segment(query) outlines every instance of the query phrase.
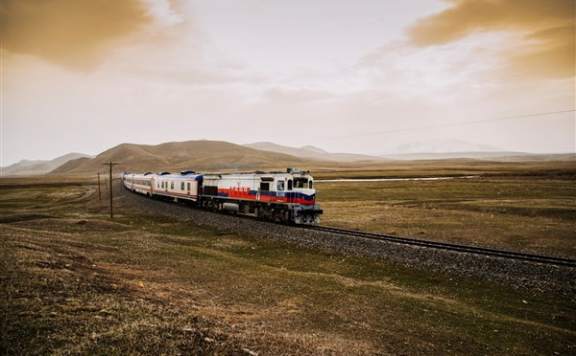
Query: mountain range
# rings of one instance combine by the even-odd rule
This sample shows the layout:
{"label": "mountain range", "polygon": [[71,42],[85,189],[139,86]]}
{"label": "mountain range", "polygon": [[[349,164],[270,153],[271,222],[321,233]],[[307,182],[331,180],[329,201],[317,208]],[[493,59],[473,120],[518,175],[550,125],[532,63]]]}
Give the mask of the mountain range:
{"label": "mountain range", "polygon": [[314,146],[290,147],[267,142],[260,142],[243,145],[222,141],[194,140],[195,141],[171,142],[155,145],[149,145],[125,143],[106,150],[94,157],[79,153],[71,153],[48,161],[34,161],[24,160],[4,168],[3,176],[51,174],[92,174],[105,170],[104,164],[111,161],[117,163],[116,171],[173,171],[194,169],[200,171],[223,171],[283,169],[287,167],[297,167],[308,168],[379,165],[401,161],[430,160],[446,160],[463,159],[483,161],[515,162],[560,160],[567,161],[576,161],[576,154],[534,154],[505,151],[490,151],[410,153],[416,146],[406,149],[409,152],[376,156],[347,153],[332,153]]}
{"label": "mountain range", "polygon": [[390,150],[388,154],[376,155],[345,153],[332,153],[317,147],[308,145],[299,147],[284,146],[269,142],[258,142],[244,145],[244,146],[266,151],[287,154],[316,161],[345,163],[401,161],[465,159],[510,162],[556,160],[575,160],[575,155],[570,153],[562,154],[538,154],[514,151],[507,151],[493,146],[470,143],[465,141],[452,139],[454,140],[432,140],[425,142],[415,142],[397,146]]}
{"label": "mountain range", "polygon": [[172,142],[157,145],[121,144],[103,152],[91,159],[84,158],[67,162],[53,171],[54,174],[86,174],[104,170],[104,164],[110,161],[118,163],[117,170],[122,171],[159,171],[166,170],[175,171],[192,169],[202,171],[230,170],[267,169],[284,169],[291,166],[303,166],[310,162],[306,159],[286,154],[259,150],[223,141],[196,140],[198,141]]}
{"label": "mountain range", "polygon": [[69,161],[84,158],[89,158],[92,156],[80,153],[69,153],[51,160],[22,160],[9,166],[1,168],[2,176],[33,175],[40,175],[48,173]]}
{"label": "mountain range", "polygon": [[309,145],[300,147],[293,147],[280,145],[269,142],[258,142],[254,143],[244,145],[244,146],[264,151],[287,154],[308,159],[322,161],[345,162],[367,161],[382,160],[382,157],[361,154],[343,153],[331,153],[317,147]]}

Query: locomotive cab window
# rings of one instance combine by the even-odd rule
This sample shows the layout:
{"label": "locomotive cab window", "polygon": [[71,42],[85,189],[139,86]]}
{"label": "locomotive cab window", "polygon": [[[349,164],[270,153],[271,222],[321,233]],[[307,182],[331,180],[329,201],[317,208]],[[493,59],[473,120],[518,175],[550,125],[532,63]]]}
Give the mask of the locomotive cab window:
{"label": "locomotive cab window", "polygon": [[309,189],[312,189],[313,187],[313,182],[311,179],[309,182]]}
{"label": "locomotive cab window", "polygon": [[283,180],[279,180],[277,183],[277,191],[284,191],[285,182]]}
{"label": "locomotive cab window", "polygon": [[293,186],[293,182],[292,180],[288,180],[287,186],[287,190],[289,191],[292,190]]}
{"label": "locomotive cab window", "polygon": [[270,184],[267,182],[261,182],[260,185],[260,191],[269,191],[270,189]]}
{"label": "locomotive cab window", "polygon": [[295,178],[294,181],[294,188],[307,188],[308,186],[308,179],[306,178]]}

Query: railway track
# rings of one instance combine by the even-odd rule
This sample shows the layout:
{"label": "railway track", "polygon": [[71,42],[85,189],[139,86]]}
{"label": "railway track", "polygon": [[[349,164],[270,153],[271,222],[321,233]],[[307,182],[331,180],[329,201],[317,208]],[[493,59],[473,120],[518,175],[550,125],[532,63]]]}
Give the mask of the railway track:
{"label": "railway track", "polygon": [[318,231],[382,241],[414,246],[465,253],[516,260],[520,261],[538,263],[557,266],[576,268],[576,260],[564,258],[532,254],[503,250],[458,244],[426,240],[383,234],[341,229],[337,228],[322,226],[307,226],[304,228]]}
{"label": "railway track", "polygon": [[[576,268],[576,260],[572,259],[526,253],[475,246],[435,241],[404,237],[379,233],[364,232],[355,230],[349,230],[331,227],[314,225],[297,225],[295,227],[311,230],[374,240],[383,241],[404,245],[421,247],[447,251],[472,254],[490,257],[496,257],[504,259],[544,264],[547,265]],[[281,223],[272,223],[289,227],[294,227],[295,225],[288,225]],[[255,218],[245,216],[241,218],[252,220],[259,220]],[[198,209],[204,211],[203,209]]]}

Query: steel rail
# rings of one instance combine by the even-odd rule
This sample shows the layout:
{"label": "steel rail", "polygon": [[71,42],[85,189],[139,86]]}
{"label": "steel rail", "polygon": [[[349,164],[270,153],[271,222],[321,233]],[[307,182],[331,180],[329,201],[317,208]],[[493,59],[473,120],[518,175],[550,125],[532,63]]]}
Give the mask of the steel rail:
{"label": "steel rail", "polygon": [[576,260],[565,258],[541,255],[489,248],[467,245],[425,240],[407,237],[403,237],[379,233],[373,233],[354,230],[348,230],[324,226],[300,226],[307,229],[325,232],[358,237],[395,243],[430,248],[460,252],[493,257],[497,257],[560,266],[576,268]]}

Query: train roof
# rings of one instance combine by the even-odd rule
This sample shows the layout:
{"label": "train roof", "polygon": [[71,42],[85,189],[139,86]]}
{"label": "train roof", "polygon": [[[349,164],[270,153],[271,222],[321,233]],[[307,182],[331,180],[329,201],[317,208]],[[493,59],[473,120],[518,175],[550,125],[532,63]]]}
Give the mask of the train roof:
{"label": "train roof", "polygon": [[159,176],[160,177],[164,179],[164,178],[173,179],[197,179],[203,177],[203,175],[201,174],[181,174],[176,173],[172,174],[167,174]]}
{"label": "train roof", "polygon": [[303,170],[292,168],[288,168],[284,171],[264,171],[258,170],[254,171],[234,172],[207,172],[203,175],[284,175],[288,174],[299,175],[309,175],[311,174],[309,170]]}
{"label": "train roof", "polygon": [[289,168],[284,171],[262,171],[230,172],[218,172],[198,173],[192,170],[185,170],[178,173],[173,173],[165,171],[156,173],[150,172],[140,173],[124,172],[125,175],[129,175],[140,176],[148,178],[155,177],[159,177],[172,179],[189,178],[195,178],[204,176],[209,177],[220,176],[241,177],[256,176],[258,175],[274,177],[282,177],[289,174],[294,175],[309,176],[311,172],[292,168]]}
{"label": "train roof", "polygon": [[192,171],[183,171],[185,172],[177,173],[164,172],[156,173],[149,172],[143,173],[135,173],[125,172],[124,175],[131,175],[144,178],[149,178],[158,177],[174,179],[175,178],[192,178],[201,177],[202,175],[203,174],[199,174]]}

